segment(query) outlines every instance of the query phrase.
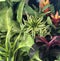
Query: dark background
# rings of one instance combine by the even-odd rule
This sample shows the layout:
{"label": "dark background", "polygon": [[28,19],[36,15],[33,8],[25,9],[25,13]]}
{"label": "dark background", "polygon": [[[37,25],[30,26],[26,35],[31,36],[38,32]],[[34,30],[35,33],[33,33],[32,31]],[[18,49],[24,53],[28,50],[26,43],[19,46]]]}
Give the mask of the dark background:
{"label": "dark background", "polygon": [[[59,10],[57,11],[59,11],[60,7],[60,0],[50,0],[50,3],[54,5],[55,11]],[[33,5],[36,5],[34,6],[39,7],[39,0],[29,0],[28,3],[33,9]]]}

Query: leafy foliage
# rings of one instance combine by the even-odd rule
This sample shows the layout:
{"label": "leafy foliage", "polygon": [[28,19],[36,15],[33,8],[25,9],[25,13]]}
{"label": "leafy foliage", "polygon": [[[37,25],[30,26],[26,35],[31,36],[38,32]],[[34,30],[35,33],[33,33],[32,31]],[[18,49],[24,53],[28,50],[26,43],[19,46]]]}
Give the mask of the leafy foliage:
{"label": "leafy foliage", "polygon": [[[34,43],[35,36],[38,35],[42,37],[47,37],[45,36],[50,35],[53,36],[51,35],[52,29],[53,27],[56,31],[56,26],[55,28],[52,22],[50,17],[48,16],[49,17],[44,17],[51,13],[51,11],[45,13],[41,12],[43,11],[48,7],[50,7],[50,5],[45,6],[42,11],[38,10],[40,11],[36,11],[34,10],[29,6],[25,4],[25,0],[15,0],[17,1],[13,0],[9,0],[4,2],[2,2],[4,3],[0,2],[1,7],[0,5],[0,61],[25,61],[25,59],[28,61],[36,61],[34,60],[38,61],[42,61],[39,57],[39,51],[35,51],[37,52],[32,56],[34,57],[30,58],[29,53],[30,53],[30,49],[34,49],[33,48],[32,46],[36,43]],[[18,8],[16,8],[17,12],[16,13],[16,17],[17,19],[15,20],[13,19],[14,15],[13,7],[14,3],[13,5],[14,2],[12,1],[19,2]],[[23,17],[23,15],[26,15],[27,19],[25,20]],[[28,57],[29,58],[24,58],[24,57]]]}

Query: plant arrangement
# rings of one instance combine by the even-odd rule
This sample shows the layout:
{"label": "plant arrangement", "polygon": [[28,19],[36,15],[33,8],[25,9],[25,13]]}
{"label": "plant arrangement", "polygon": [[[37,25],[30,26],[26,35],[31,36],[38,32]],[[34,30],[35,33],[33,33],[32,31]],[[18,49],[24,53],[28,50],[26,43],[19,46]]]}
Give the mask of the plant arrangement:
{"label": "plant arrangement", "polygon": [[[41,0],[39,3],[39,9],[33,5],[34,9],[32,8],[27,4],[26,5],[26,0],[14,1],[15,0],[11,1],[13,0],[7,0],[9,1],[1,2],[0,3],[1,7],[0,5],[0,61],[56,61],[54,60],[59,61],[60,59],[60,16],[58,11],[55,12],[54,10],[54,6],[52,4],[51,5],[49,0]],[[13,6],[17,4],[17,7]]]}

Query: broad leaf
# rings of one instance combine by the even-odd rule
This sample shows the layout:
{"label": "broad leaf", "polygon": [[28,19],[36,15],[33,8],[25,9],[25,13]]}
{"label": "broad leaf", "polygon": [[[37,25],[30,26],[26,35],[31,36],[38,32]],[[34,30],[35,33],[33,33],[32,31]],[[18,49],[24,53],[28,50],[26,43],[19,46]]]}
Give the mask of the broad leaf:
{"label": "broad leaf", "polygon": [[27,12],[29,14],[35,15],[36,12],[29,6],[27,5],[26,4],[24,8],[25,12]]}
{"label": "broad leaf", "polygon": [[[25,51],[29,52],[30,49],[34,43],[34,42],[33,38],[29,35],[27,33],[27,36],[25,40],[24,41],[22,40],[19,44],[14,53],[16,53],[18,49],[23,48],[24,48]],[[25,50],[25,48],[26,48],[26,49]]]}
{"label": "broad leaf", "polygon": [[17,13],[17,21],[20,23],[18,24],[22,23],[22,18],[23,10],[25,2],[25,0],[21,0],[21,1],[18,8]]}

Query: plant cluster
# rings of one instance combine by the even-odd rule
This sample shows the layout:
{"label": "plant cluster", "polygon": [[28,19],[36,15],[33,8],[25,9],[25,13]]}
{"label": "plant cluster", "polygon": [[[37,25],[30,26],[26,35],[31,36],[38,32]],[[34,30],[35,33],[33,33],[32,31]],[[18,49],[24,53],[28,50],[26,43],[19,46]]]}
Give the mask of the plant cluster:
{"label": "plant cluster", "polygon": [[[0,3],[1,7],[0,5],[0,61],[53,61],[58,58],[59,61],[60,49],[60,35],[59,37],[60,33],[60,17],[58,11],[57,11],[55,15],[54,10],[53,4],[52,6],[49,1],[50,0],[41,0],[39,4],[39,10],[37,7],[33,6],[34,8],[34,9],[30,7],[30,6],[26,4],[26,0],[22,0],[18,1],[20,0],[14,2],[14,0],[13,1],[11,0],[7,0],[9,1],[1,2]],[[15,4],[17,4],[17,7],[14,7]]]}

